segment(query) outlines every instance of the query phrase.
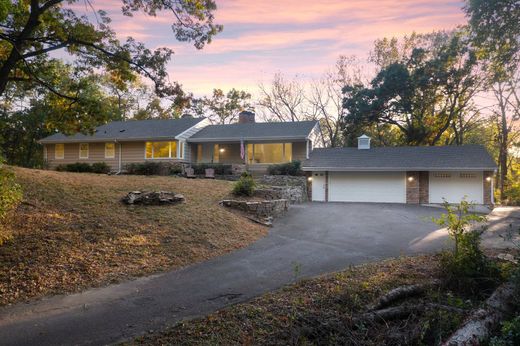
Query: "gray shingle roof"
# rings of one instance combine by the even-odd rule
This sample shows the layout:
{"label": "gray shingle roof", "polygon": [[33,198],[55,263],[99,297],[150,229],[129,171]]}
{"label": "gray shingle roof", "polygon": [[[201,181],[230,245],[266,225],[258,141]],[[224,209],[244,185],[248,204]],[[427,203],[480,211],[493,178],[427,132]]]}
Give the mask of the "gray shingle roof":
{"label": "gray shingle roof", "polygon": [[182,118],[180,119],[164,119],[142,120],[116,121],[97,127],[96,132],[92,135],[85,135],[80,133],[69,136],[59,133],[52,135],[41,140],[40,143],[83,142],[108,141],[117,140],[162,139],[173,138],[183,132],[205,119],[203,118]]}
{"label": "gray shingle roof", "polygon": [[256,123],[235,124],[221,125],[211,125],[206,127],[188,139],[189,142],[207,142],[215,140],[220,141],[238,141],[242,139],[247,140],[266,140],[289,139],[306,139],[316,125],[317,121],[302,121],[299,122]]}
{"label": "gray shingle roof", "polygon": [[485,148],[479,145],[467,145],[463,146],[391,147],[375,147],[365,150],[354,148],[317,148],[310,155],[309,159],[303,162],[303,170],[310,171],[320,169],[331,171],[358,171],[369,170],[390,171],[413,170],[492,170],[496,169],[496,164]]}

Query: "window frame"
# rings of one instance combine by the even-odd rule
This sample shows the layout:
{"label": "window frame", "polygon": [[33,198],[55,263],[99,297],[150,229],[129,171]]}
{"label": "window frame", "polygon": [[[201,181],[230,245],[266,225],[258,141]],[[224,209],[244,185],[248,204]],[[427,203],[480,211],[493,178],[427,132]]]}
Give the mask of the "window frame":
{"label": "window frame", "polygon": [[[79,143],[79,159],[89,159],[89,143]],[[83,146],[81,145],[86,145],[87,147],[86,151],[87,155],[83,157],[81,155],[82,151],[81,147]]]}
{"label": "window frame", "polygon": [[[58,160],[63,160],[65,156],[65,144],[61,143],[56,143],[54,149],[54,158]],[[62,155],[60,156],[57,155],[57,147],[60,146],[63,148],[62,151]]]}
{"label": "window frame", "polygon": [[[105,159],[114,159],[116,156],[116,144],[113,142],[105,142],[105,150],[104,155]],[[107,155],[107,145],[113,145],[113,156]]]}
{"label": "window frame", "polygon": [[[163,160],[182,159],[182,157],[180,157],[180,153],[179,153],[177,148],[179,145],[180,141],[176,140],[171,140],[169,141],[148,141],[144,142],[144,159],[147,160]],[[167,157],[154,157],[154,143],[168,143],[168,148],[169,156]],[[151,157],[147,157],[147,145],[150,144],[151,146]],[[176,144],[175,145],[175,148],[173,148],[172,143]]]}

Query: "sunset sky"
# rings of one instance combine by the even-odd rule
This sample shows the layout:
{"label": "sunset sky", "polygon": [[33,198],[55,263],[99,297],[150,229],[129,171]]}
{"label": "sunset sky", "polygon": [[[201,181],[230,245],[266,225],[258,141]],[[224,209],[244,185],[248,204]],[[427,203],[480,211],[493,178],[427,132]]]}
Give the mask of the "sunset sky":
{"label": "sunset sky", "polygon": [[415,31],[420,33],[443,29],[451,29],[465,22],[461,1],[437,0],[403,0],[397,1],[375,0],[274,0],[255,1],[251,0],[217,0],[216,22],[224,25],[224,31],[202,50],[198,50],[186,43],[180,43],[175,40],[170,27],[173,19],[163,14],[155,19],[140,14],[131,19],[120,14],[121,0],[92,0],[95,9],[105,9],[113,19],[113,27],[121,38],[131,36],[146,43],[149,48],[168,46],[176,52],[169,68],[171,79],[179,81],[185,89],[198,95],[209,94],[213,88],[229,89],[233,87],[256,93],[260,82],[269,82],[278,70],[288,76],[316,77],[332,66],[339,55],[357,55],[365,60],[375,38],[399,36]]}

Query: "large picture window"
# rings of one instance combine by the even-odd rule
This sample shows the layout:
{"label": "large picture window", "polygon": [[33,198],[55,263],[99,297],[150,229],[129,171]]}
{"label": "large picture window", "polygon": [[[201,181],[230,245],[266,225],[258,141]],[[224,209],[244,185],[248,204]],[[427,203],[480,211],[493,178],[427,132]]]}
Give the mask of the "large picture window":
{"label": "large picture window", "polygon": [[177,158],[177,144],[176,140],[171,142],[146,142],[145,147],[145,159],[164,159]]}
{"label": "large picture window", "polygon": [[292,143],[267,143],[263,144],[247,144],[248,162],[250,164],[265,164],[290,162],[292,159]]}
{"label": "large picture window", "polygon": [[64,144],[55,144],[55,159],[64,159]]}

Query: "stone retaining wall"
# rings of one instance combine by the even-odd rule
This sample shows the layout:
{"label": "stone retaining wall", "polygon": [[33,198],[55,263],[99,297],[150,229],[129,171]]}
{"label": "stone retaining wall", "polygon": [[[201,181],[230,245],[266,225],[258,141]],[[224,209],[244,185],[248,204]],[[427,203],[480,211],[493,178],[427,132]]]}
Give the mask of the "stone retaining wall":
{"label": "stone retaining wall", "polygon": [[[272,195],[279,196],[275,198],[287,199],[293,203],[300,203],[308,201],[307,182],[307,178],[304,176],[271,175],[265,175],[258,179],[257,180],[260,185],[267,185],[271,187],[266,190],[275,190],[275,192],[260,192],[260,194]],[[266,189],[258,189],[262,191]],[[267,197],[261,197],[268,199]]]}
{"label": "stone retaining wall", "polygon": [[220,202],[221,205],[244,212],[254,220],[261,223],[270,225],[273,218],[283,215],[289,209],[289,201],[285,199],[273,199],[275,200],[257,201],[224,200]]}
{"label": "stone retaining wall", "polygon": [[303,190],[301,186],[271,186],[267,188],[260,188],[255,190],[254,196],[268,200],[283,199],[289,200],[291,204],[303,203],[307,200],[305,191]]}

